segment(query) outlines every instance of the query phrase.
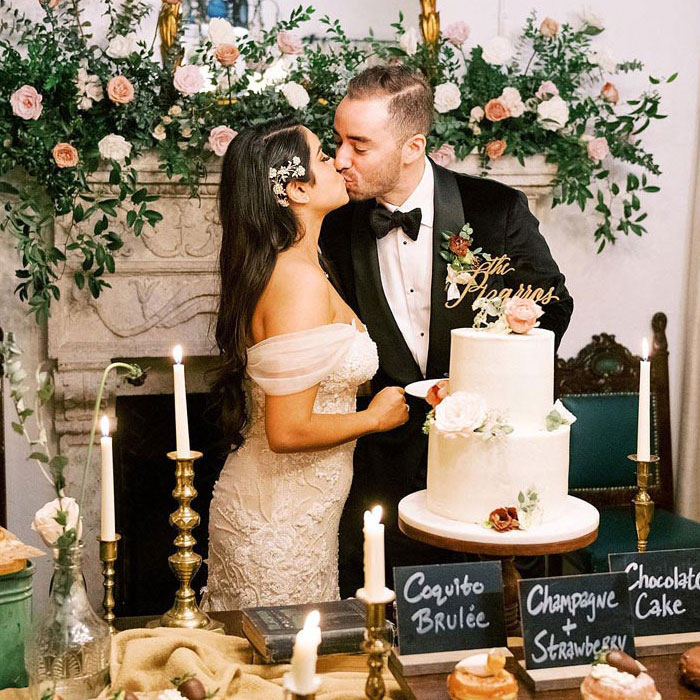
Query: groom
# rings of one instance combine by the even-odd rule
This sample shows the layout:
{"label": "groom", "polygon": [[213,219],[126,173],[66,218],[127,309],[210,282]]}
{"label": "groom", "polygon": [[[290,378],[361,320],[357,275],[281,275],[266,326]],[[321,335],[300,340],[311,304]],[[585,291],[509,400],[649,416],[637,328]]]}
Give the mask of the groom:
{"label": "groom", "polygon": [[[473,325],[472,293],[456,306],[446,309],[446,262],[440,255],[443,232],[458,233],[466,222],[473,228],[473,245],[494,256],[509,255],[513,271],[504,277],[492,276],[489,288],[553,288],[558,299],[546,305],[539,326],[554,331],[557,347],[568,325],[574,304],[523,194],[492,180],[457,174],[436,165],[425,156],[426,136],[432,127],[433,93],[425,78],[401,65],[371,67],[354,77],[336,112],[334,126],[337,144],[335,167],[344,176],[351,203],[325,219],[320,245],[348,302],[362,319],[379,350],[380,369],[372,382],[373,393],[388,385],[404,386],[417,380],[445,378],[449,369],[450,329]],[[359,440],[355,451],[353,484],[340,527],[340,568],[342,597],[352,595],[362,584],[362,524],[364,511],[379,502],[385,512],[387,581],[391,584],[391,566],[458,561],[458,556],[411,540],[398,531],[397,506],[403,496],[426,487],[427,439],[421,430],[429,405],[409,396],[410,422],[391,432],[370,435]]]}

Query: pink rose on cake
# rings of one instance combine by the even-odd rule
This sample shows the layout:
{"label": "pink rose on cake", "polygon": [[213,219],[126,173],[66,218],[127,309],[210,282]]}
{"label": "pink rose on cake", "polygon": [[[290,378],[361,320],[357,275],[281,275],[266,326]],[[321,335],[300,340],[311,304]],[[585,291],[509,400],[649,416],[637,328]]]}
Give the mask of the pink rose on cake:
{"label": "pink rose on cake", "polygon": [[504,306],[504,311],[507,322],[512,332],[519,334],[523,334],[540,324],[537,319],[542,316],[543,312],[540,306],[530,299],[521,298],[516,296],[507,300]]}
{"label": "pink rose on cake", "polygon": [[431,405],[434,409],[439,404],[448,396],[449,384],[449,380],[441,380],[431,386],[427,393],[425,398],[427,403]]}
{"label": "pink rose on cake", "polygon": [[473,433],[483,426],[487,418],[487,406],[480,395],[468,392],[456,392],[447,396],[435,407],[435,425],[437,430],[443,433],[458,435],[468,435]]}

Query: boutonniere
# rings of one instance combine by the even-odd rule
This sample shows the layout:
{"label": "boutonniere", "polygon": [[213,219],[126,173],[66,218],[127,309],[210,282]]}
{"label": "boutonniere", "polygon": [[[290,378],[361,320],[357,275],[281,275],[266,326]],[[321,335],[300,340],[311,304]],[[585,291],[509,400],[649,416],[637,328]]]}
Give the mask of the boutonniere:
{"label": "boutonniere", "polygon": [[483,252],[481,248],[472,249],[473,237],[473,230],[469,223],[465,223],[459,233],[455,234],[448,231],[442,233],[442,239],[440,255],[447,263],[446,289],[448,301],[453,301],[459,298],[461,294],[458,285],[466,285],[473,279],[474,273],[484,261],[489,261],[493,258],[490,254]]}

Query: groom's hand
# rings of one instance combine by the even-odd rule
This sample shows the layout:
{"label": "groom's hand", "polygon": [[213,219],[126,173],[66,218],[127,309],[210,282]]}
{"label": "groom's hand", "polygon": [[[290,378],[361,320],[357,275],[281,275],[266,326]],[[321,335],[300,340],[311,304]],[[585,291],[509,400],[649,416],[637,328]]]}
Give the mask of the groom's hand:
{"label": "groom's hand", "polygon": [[404,397],[404,390],[399,387],[386,387],[379,392],[372,400],[366,410],[376,416],[377,424],[376,432],[382,432],[391,430],[407,422],[409,414],[409,409]]}

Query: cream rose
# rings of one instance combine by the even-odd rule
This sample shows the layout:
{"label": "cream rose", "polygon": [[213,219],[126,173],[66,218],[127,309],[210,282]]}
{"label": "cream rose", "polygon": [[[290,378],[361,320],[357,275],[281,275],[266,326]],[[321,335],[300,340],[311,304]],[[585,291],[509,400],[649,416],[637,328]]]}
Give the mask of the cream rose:
{"label": "cream rose", "polygon": [[33,86],[28,85],[24,85],[11,94],[10,101],[14,115],[22,118],[26,120],[37,120],[40,116],[42,112],[42,97]]}
{"label": "cream rose", "polygon": [[505,151],[508,143],[504,140],[495,140],[488,143],[485,148],[486,155],[492,160],[495,160],[501,157]]}
{"label": "cream rose", "polygon": [[512,117],[516,118],[522,115],[525,111],[525,107],[518,89],[511,87],[504,88],[500,97],[501,100],[506,106],[510,112]]}
{"label": "cream rose", "polygon": [[108,81],[106,88],[108,98],[113,102],[121,105],[130,103],[134,98],[134,88],[131,82],[125,76],[117,75]]}
{"label": "cream rose", "polygon": [[594,12],[590,6],[585,6],[582,10],[580,14],[581,19],[584,24],[595,28],[600,30],[604,30],[604,23],[602,19],[599,15]]}
{"label": "cream rose", "polygon": [[488,63],[495,65],[502,65],[508,62],[514,53],[514,48],[508,37],[496,36],[484,45],[483,50],[483,59]]}
{"label": "cream rose", "polygon": [[434,107],[437,112],[444,113],[457,109],[461,103],[461,93],[458,85],[452,82],[448,82],[437,85],[434,92]]}
{"label": "cream rose", "polygon": [[480,122],[484,118],[485,114],[484,109],[480,106],[474,106],[470,112],[469,121],[475,123]]}
{"label": "cream rose", "polygon": [[617,59],[610,49],[606,47],[601,47],[591,52],[589,59],[591,63],[600,67],[604,72],[613,73],[617,71]]}
{"label": "cream rose", "polygon": [[569,110],[565,101],[560,96],[554,96],[549,99],[542,102],[537,106],[537,120],[541,127],[545,129],[554,131],[562,129],[568,121],[569,117]]}
{"label": "cream rose", "polygon": [[414,27],[409,27],[400,38],[399,43],[400,48],[409,56],[413,56],[417,51],[419,41],[418,32]]}
{"label": "cream rose", "polygon": [[521,334],[526,333],[538,324],[537,320],[543,313],[541,307],[532,300],[518,297],[512,297],[505,302],[504,309],[505,317],[509,327],[514,333]]}
{"label": "cream rose", "polygon": [[138,49],[135,37],[131,35],[127,36],[120,36],[118,35],[111,39],[105,53],[110,57],[114,59],[123,59],[127,57]]}
{"label": "cream rose", "polygon": [[601,90],[601,97],[607,102],[611,104],[617,104],[619,100],[619,92],[614,84],[610,82],[606,82]]}
{"label": "cream rose", "polygon": [[101,157],[106,160],[112,159],[118,161],[123,161],[131,154],[132,145],[120,135],[111,133],[102,138],[98,143],[98,147]]}
{"label": "cream rose", "polygon": [[468,39],[470,32],[470,27],[462,21],[458,21],[449,25],[445,31],[445,36],[449,43],[459,47]]}
{"label": "cream rose", "polygon": [[588,156],[592,161],[598,162],[604,158],[609,154],[609,146],[606,137],[597,137],[599,138],[594,138],[587,143],[587,150]]}
{"label": "cream rose", "polygon": [[301,109],[308,105],[310,98],[305,88],[296,82],[291,81],[282,85],[280,89],[290,105],[295,109]]}
{"label": "cream rose", "polygon": [[446,167],[455,161],[455,151],[453,146],[449,144],[442,144],[439,148],[429,153],[430,158],[437,164]]}
{"label": "cream rose", "polygon": [[78,70],[75,81],[74,80],[78,93],[78,105],[79,109],[84,110],[91,109],[93,102],[100,102],[104,97],[104,93],[99,76],[89,74],[85,68],[81,66]]}
{"label": "cream rose", "polygon": [[235,44],[237,40],[236,33],[234,27],[225,18],[212,18],[209,23],[208,29],[209,39],[215,47],[223,44]]}
{"label": "cream rose", "polygon": [[557,86],[551,81],[543,81],[540,85],[535,95],[538,98],[542,100],[547,99],[554,96],[558,96],[559,92]]}
{"label": "cream rose", "polygon": [[229,145],[233,139],[237,136],[237,132],[224,124],[213,128],[210,132],[208,139],[208,142],[211,149],[217,156],[224,156]]}
{"label": "cream rose", "polygon": [[174,116],[176,117],[181,115],[182,113],[182,108],[178,105],[174,105],[169,108],[168,113],[170,116]]}
{"label": "cream rose", "polygon": [[438,431],[448,433],[467,435],[472,433],[482,427],[487,417],[487,410],[485,402],[479,394],[467,392],[456,392],[445,397],[435,408],[435,424]]}
{"label": "cream rose", "polygon": [[174,87],[183,95],[187,97],[191,97],[201,90],[204,86],[204,79],[199,67],[192,64],[177,67],[174,75],[173,82]]}
{"label": "cream rose", "polygon": [[488,101],[484,108],[484,112],[486,119],[493,122],[500,121],[511,116],[511,112],[505,104],[500,98],[494,98]]}
{"label": "cream rose", "polygon": [[540,34],[548,38],[551,38],[557,35],[559,28],[558,23],[553,19],[547,16],[543,21],[540,27]]}
{"label": "cream rose", "polygon": [[60,499],[56,499],[46,504],[36,512],[31,528],[38,533],[46,546],[51,547],[55,545],[64,531],[64,526],[59,524],[56,520],[57,513],[62,510],[66,515],[66,522],[65,529],[76,529],[76,541],[80,540],[82,533],[82,520],[79,516],[79,508],[77,502],[72,498],[65,497]]}
{"label": "cream rose", "polygon": [[236,60],[240,57],[240,51],[234,44],[222,44],[215,48],[215,57],[219,64],[225,67],[229,67],[235,64]]}
{"label": "cream rose", "polygon": [[303,44],[301,39],[296,33],[285,31],[280,31],[277,36],[277,46],[283,54],[290,55],[299,55],[303,54]]}
{"label": "cream rose", "polygon": [[153,136],[156,140],[161,141],[165,139],[167,135],[166,129],[164,123],[159,123],[154,129],[152,133]]}
{"label": "cream rose", "polygon": [[57,166],[61,168],[73,167],[77,166],[79,161],[78,152],[75,147],[69,143],[63,142],[58,142],[52,150],[52,154]]}

